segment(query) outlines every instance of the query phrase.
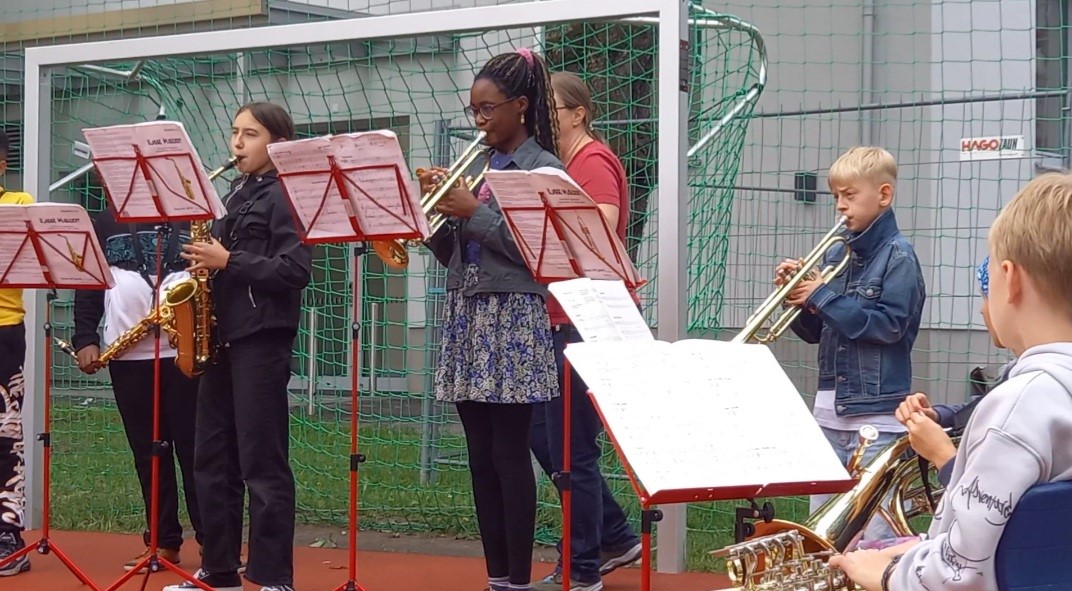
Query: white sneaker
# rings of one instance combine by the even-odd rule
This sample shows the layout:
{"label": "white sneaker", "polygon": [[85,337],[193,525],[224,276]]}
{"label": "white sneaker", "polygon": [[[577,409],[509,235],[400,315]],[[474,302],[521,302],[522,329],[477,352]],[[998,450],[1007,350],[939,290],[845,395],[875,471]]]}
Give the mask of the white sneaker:
{"label": "white sneaker", "polygon": [[293,587],[289,585],[273,585],[269,586],[263,586],[260,591],[296,591]]}
{"label": "white sneaker", "polygon": [[[192,577],[218,591],[242,591],[242,586],[241,579],[237,573],[225,575],[210,574],[202,569],[198,569]],[[161,591],[181,591],[200,590],[201,588],[188,581],[185,581],[180,584],[166,586]]]}

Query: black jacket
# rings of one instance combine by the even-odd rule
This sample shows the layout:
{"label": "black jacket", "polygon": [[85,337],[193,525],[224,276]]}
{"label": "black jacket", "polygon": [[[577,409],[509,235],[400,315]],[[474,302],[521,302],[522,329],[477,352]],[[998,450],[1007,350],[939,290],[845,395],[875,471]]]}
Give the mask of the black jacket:
{"label": "black jacket", "polygon": [[216,273],[210,283],[217,322],[217,338],[222,345],[267,330],[281,330],[296,334],[300,319],[302,290],[310,281],[313,248],[301,242],[282,188],[274,171],[263,175],[243,175],[232,184],[232,192],[226,200],[227,216],[213,224],[212,235],[224,245],[230,253],[227,266]]}
{"label": "black jacket", "polygon": [[[110,209],[105,209],[94,217],[94,230],[110,267],[139,272],[152,287],[157,270],[157,240],[161,235],[158,224],[151,223],[133,224],[119,224]],[[76,290],[74,296],[74,331],[71,343],[77,351],[89,345],[100,345],[100,336],[98,330],[105,311],[105,290]],[[189,264],[179,256],[182,245],[189,241],[189,222],[180,222],[169,225],[163,234],[160,249],[163,276],[184,270]]]}

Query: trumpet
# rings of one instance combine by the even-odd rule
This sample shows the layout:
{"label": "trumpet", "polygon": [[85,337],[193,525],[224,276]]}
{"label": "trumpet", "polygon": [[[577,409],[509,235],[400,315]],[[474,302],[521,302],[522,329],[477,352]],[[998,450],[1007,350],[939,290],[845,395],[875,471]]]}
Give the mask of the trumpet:
{"label": "trumpet", "polygon": [[[436,208],[445,195],[459,184],[478,158],[487,156],[481,146],[486,136],[486,132],[480,131],[475,138],[465,149],[462,154],[450,167],[445,177],[438,180],[434,187],[421,197],[421,206],[423,214],[428,220],[432,236],[446,223],[448,216],[437,212]],[[372,248],[379,258],[388,266],[400,269],[407,267],[409,260],[408,247],[427,242],[425,240],[376,240],[371,242]],[[484,175],[491,163],[486,161],[479,173],[465,181],[466,187],[472,191],[483,179]],[[426,170],[418,168],[415,173],[419,176]]]}
{"label": "trumpet", "polygon": [[798,285],[804,281],[816,277],[816,269],[822,262],[825,254],[839,243],[844,244],[845,250],[843,258],[836,266],[829,265],[817,273],[823,283],[828,284],[845,270],[851,251],[847,237],[842,234],[847,222],[846,216],[841,216],[835,225],[800,263],[800,267],[788,277],[787,281],[767,298],[749,318],[744,327],[731,341],[735,343],[744,343],[752,341],[765,344],[772,342],[780,337],[799,316],[802,310],[801,306],[793,306],[777,318],[765,334],[761,334],[762,328],[780,307],[786,307],[785,302]]}

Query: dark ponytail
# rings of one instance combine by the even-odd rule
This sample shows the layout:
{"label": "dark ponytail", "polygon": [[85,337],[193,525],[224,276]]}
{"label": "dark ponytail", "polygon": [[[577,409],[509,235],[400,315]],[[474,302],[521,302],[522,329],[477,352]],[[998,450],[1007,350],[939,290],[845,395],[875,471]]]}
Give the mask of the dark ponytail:
{"label": "dark ponytail", "polygon": [[558,131],[557,120],[554,116],[554,96],[549,72],[542,58],[526,48],[522,48],[515,52],[500,54],[488,61],[478,74],[476,79],[486,79],[494,83],[507,98],[514,98],[524,96],[528,99],[528,106],[524,116],[524,124],[529,135],[534,138],[541,147],[557,156],[557,141]]}

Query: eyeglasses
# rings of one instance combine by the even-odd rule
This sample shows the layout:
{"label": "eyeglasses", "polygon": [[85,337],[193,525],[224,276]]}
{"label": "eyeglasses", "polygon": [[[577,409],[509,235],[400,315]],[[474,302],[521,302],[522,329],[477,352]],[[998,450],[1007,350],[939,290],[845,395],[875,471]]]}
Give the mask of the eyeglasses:
{"label": "eyeglasses", "polygon": [[491,119],[494,115],[494,110],[521,97],[514,97],[502,102],[494,105],[488,104],[484,104],[474,108],[472,105],[465,107],[464,112],[471,118],[475,119],[476,114],[478,113],[485,119]]}

